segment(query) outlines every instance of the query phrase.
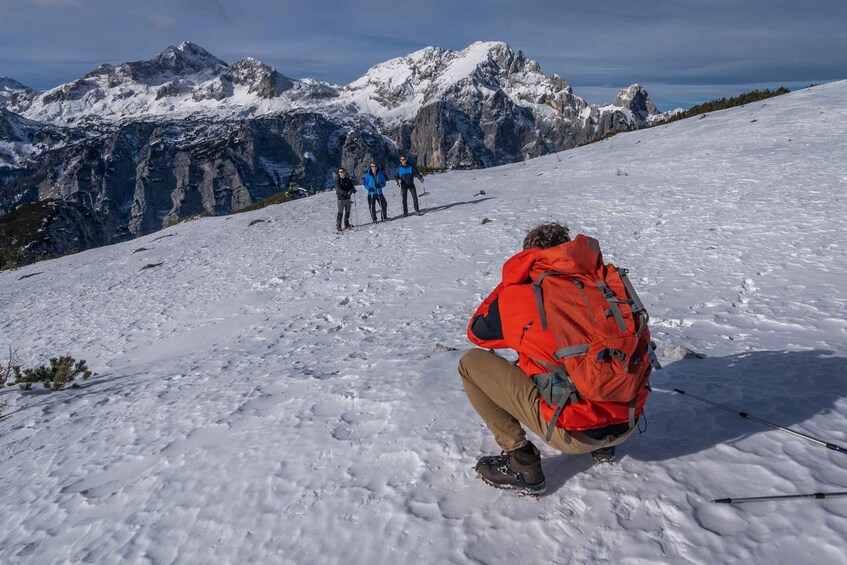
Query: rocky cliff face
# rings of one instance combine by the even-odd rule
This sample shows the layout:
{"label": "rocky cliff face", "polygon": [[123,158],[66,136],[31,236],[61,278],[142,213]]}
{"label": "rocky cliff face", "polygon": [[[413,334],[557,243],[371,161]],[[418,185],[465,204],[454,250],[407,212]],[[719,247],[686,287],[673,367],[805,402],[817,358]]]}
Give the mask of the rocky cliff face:
{"label": "rocky cliff face", "polygon": [[316,190],[332,187],[335,168],[342,165],[360,179],[368,162],[395,163],[399,150],[410,151],[421,165],[438,168],[477,168],[518,161],[577,146],[612,132],[642,127],[659,114],[642,87],[635,85],[621,92],[611,106],[592,106],[575,95],[565,79],[544,76],[538,64],[503,43],[477,43],[457,52],[432,47],[373,67],[361,78],[344,87],[308,79],[294,80],[250,57],[229,65],[192,43],[168,48],[152,60],[100,66],[77,80],[45,92],[34,91],[7,79],[0,107],[0,214],[11,212],[23,204],[53,199],[70,205],[60,215],[64,226],[79,222],[75,246],[84,248],[150,233],[194,214],[227,214],[279,192],[293,189]]}
{"label": "rocky cliff face", "polygon": [[354,131],[317,113],[299,112],[281,116],[215,123],[204,120],[189,120],[172,123],[136,121],[118,126],[107,132],[45,152],[24,168],[4,171],[0,176],[0,212],[8,213],[25,203],[54,199],[90,210],[89,217],[67,216],[97,225],[97,229],[79,229],[79,249],[123,240],[152,232],[197,214],[227,214],[280,192],[293,189],[320,190],[332,185],[332,172],[342,164],[359,177],[371,158],[381,162],[396,161],[397,149],[376,131]]}

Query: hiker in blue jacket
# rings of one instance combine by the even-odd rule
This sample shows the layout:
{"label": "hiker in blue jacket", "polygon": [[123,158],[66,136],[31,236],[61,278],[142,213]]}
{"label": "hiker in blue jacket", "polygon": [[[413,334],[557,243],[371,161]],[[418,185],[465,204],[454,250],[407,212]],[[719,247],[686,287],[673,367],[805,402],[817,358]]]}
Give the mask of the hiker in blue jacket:
{"label": "hiker in blue jacket", "polygon": [[403,213],[404,217],[408,216],[407,193],[411,192],[414,210],[416,215],[421,215],[418,202],[418,197],[414,181],[416,176],[421,182],[425,182],[423,176],[415,166],[408,162],[407,155],[401,153],[400,158],[400,165],[397,170],[397,184],[401,189]]}
{"label": "hiker in blue jacket", "polygon": [[383,194],[383,189],[387,182],[384,174],[375,163],[371,162],[369,168],[364,175],[363,186],[368,190],[368,203],[371,216],[373,223],[377,223],[376,202],[380,203],[382,215],[382,220],[385,221],[389,219],[387,215],[387,202]]}

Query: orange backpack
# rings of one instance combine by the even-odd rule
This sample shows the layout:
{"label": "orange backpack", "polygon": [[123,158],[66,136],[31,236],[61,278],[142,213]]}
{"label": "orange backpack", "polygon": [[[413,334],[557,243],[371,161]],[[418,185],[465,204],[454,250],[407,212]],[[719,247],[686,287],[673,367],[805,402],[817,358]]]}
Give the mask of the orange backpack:
{"label": "orange backpack", "polygon": [[549,250],[551,263],[565,270],[537,270],[544,267],[544,260],[535,265],[531,277],[542,329],[551,331],[556,349],[543,355],[554,363],[532,357],[536,363],[548,368],[551,372],[532,377],[542,397],[549,405],[557,407],[547,433],[548,442],[560,414],[567,404],[583,398],[593,401],[629,403],[629,427],[635,427],[635,410],[638,393],[646,386],[653,369],[661,368],[655,356],[648,325],[649,316],[627,277],[627,271],[604,263],[598,241],[580,234],[573,241]]}

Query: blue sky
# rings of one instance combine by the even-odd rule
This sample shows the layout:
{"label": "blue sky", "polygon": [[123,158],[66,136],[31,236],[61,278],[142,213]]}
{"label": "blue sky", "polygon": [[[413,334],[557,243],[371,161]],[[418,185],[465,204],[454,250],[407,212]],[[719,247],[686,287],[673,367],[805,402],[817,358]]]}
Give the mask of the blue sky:
{"label": "blue sky", "polygon": [[344,84],[358,77],[372,65],[431,45],[458,50],[477,40],[502,40],[539,62],[546,75],[556,73],[568,80],[577,93],[593,103],[608,103],[619,89],[637,82],[645,85],[660,109],[671,109],[756,88],[795,87],[847,78],[847,0],[606,0],[598,5],[588,2],[522,0],[479,2],[444,1],[390,2],[381,0],[359,4],[337,1],[193,0],[0,0],[0,73],[35,88],[46,89],[74,79],[103,62],[115,63],[151,58],[168,46],[191,40],[229,63],[246,56],[257,57],[292,78],[309,77]]}

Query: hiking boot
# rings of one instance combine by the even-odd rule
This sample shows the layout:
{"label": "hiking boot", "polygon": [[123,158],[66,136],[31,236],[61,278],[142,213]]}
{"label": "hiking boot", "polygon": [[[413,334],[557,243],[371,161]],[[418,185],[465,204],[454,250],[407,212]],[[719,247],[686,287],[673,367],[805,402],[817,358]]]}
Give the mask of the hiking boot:
{"label": "hiking boot", "polygon": [[347,222],[344,224],[344,228],[347,229],[352,229],[353,227],[353,225],[351,223]]}
{"label": "hiking boot", "polygon": [[591,453],[596,463],[606,463],[614,461],[615,457],[615,446],[612,446],[592,451]]}
{"label": "hiking boot", "polygon": [[547,488],[541,465],[540,452],[532,443],[528,443],[525,447],[508,452],[503,452],[498,456],[485,456],[480,458],[475,467],[477,474],[485,483],[497,488],[515,490],[520,494],[535,496],[543,494]]}

